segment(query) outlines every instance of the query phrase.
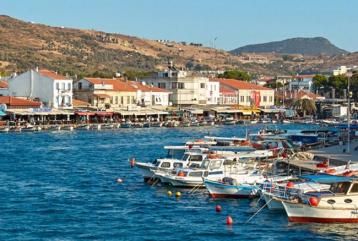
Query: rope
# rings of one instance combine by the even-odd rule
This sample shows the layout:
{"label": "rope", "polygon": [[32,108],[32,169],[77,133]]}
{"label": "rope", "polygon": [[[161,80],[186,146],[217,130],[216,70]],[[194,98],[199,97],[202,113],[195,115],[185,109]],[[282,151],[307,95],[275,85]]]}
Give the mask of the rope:
{"label": "rope", "polygon": [[267,202],[266,203],[266,204],[262,206],[259,210],[254,213],[254,215],[253,215],[244,223],[246,224],[250,222],[258,213],[270,203],[273,199],[272,198]]}

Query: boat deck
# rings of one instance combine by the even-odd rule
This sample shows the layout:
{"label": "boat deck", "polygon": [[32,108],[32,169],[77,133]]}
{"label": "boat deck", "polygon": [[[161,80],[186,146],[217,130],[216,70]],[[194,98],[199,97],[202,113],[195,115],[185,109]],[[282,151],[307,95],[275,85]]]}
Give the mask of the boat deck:
{"label": "boat deck", "polygon": [[[347,151],[347,145],[336,145],[318,149],[308,151],[311,153],[315,155],[322,158],[327,158],[341,163],[339,164],[344,164],[349,161],[354,162],[358,162],[358,141],[354,139],[351,143],[350,148],[350,153],[343,152],[344,150]],[[354,149],[356,148],[357,150]]]}

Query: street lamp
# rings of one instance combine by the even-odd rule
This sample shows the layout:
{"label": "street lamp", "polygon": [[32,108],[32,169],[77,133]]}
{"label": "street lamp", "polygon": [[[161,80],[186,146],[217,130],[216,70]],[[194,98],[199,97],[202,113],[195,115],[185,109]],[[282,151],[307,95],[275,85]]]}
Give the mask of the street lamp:
{"label": "street lamp", "polygon": [[348,134],[347,132],[347,153],[350,153],[350,110],[351,112],[350,97],[351,93],[350,92],[350,79],[353,73],[349,72],[345,75],[348,77],[347,90],[348,94],[347,96],[348,100],[348,104],[347,123]]}

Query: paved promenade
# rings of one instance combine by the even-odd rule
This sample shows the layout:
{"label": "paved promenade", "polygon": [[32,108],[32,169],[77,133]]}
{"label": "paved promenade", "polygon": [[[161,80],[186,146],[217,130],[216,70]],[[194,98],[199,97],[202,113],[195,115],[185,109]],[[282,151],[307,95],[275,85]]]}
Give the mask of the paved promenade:
{"label": "paved promenade", "polygon": [[315,150],[310,150],[309,152],[318,156],[335,160],[347,162],[350,161],[354,162],[358,162],[358,141],[354,139],[351,143],[350,148],[350,153],[347,153],[347,144],[345,145],[337,145],[319,149]]}

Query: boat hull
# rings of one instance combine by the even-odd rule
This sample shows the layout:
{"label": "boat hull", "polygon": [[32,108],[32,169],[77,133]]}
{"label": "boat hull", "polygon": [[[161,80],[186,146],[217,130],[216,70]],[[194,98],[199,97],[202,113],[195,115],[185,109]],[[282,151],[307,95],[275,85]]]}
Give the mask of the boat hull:
{"label": "boat hull", "polygon": [[294,203],[282,202],[288,216],[289,222],[306,222],[329,223],[358,223],[358,210],[354,209],[339,209],[341,208],[333,209],[315,207],[305,204]]}
{"label": "boat hull", "polygon": [[266,192],[262,192],[261,194],[265,202],[268,209],[271,210],[284,210],[284,205],[283,207],[282,202],[275,199],[274,200],[272,194],[270,194]]}
{"label": "boat hull", "polygon": [[258,196],[258,187],[254,185],[247,184],[233,185],[229,185],[221,183],[215,181],[205,180],[204,184],[208,191],[210,196],[216,198],[220,197],[223,198],[253,198]]}

